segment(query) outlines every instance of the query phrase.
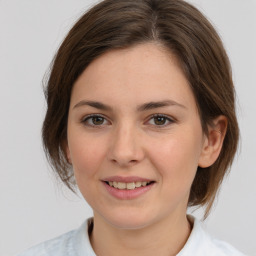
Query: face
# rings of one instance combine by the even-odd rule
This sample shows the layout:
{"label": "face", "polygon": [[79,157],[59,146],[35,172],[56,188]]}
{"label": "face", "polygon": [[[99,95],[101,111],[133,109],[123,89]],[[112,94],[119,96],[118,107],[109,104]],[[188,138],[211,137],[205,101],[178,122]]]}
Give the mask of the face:
{"label": "face", "polygon": [[72,164],[76,180],[81,193],[93,209],[95,217],[116,227],[134,229],[148,226],[175,216],[185,215],[191,185],[201,158],[205,136],[202,131],[200,120],[194,97],[189,85],[174,56],[168,53],[161,47],[155,44],[144,44],[122,50],[114,50],[104,54],[90,64],[75,83],[72,92],[69,112],[68,123],[67,156]]}

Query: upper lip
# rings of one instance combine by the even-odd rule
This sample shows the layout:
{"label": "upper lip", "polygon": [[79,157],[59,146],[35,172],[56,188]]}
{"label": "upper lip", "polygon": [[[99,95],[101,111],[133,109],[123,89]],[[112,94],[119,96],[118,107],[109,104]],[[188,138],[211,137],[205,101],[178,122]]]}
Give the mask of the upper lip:
{"label": "upper lip", "polygon": [[128,183],[135,182],[142,182],[144,181],[149,182],[154,181],[146,178],[135,176],[129,176],[125,177],[121,176],[110,176],[112,177],[107,177],[103,179],[102,180],[106,182],[107,180],[107,182],[111,181]]}

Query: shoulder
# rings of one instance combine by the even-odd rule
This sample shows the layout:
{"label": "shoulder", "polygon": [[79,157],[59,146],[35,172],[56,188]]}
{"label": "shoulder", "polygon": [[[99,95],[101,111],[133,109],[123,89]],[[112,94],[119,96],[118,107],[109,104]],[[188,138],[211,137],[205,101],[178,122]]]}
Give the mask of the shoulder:
{"label": "shoulder", "polygon": [[234,247],[228,243],[224,241],[214,238],[209,235],[208,234],[209,238],[209,242],[210,248],[221,256],[246,256],[243,253],[239,251]]}
{"label": "shoulder", "polygon": [[16,256],[83,256],[81,255],[95,256],[90,244],[88,233],[88,226],[91,222],[91,219],[88,219],[77,229],[64,234],[57,237],[34,246],[20,254]]}
{"label": "shoulder", "polygon": [[46,242],[41,243],[30,248],[22,253],[17,255],[18,256],[36,256],[34,255],[41,256],[68,256],[75,255],[68,252],[72,249],[72,241],[74,236],[75,230],[74,230],[67,233],[53,239],[45,241]]}
{"label": "shoulder", "polygon": [[192,255],[203,256],[207,255],[208,256],[245,256],[244,254],[240,252],[234,247],[226,242],[217,239],[208,234],[204,229],[202,223],[191,216],[189,216],[190,221],[193,222],[193,229],[189,238],[186,244],[179,254],[176,256],[187,256]]}

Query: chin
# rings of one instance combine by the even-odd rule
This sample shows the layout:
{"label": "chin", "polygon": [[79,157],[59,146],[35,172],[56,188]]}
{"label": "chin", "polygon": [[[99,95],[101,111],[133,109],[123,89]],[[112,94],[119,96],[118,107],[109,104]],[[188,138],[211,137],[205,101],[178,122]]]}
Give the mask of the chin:
{"label": "chin", "polygon": [[148,223],[144,221],[134,220],[125,220],[121,219],[123,220],[117,220],[111,221],[110,219],[109,223],[114,227],[118,229],[132,230],[136,230],[144,228],[148,226]]}
{"label": "chin", "polygon": [[112,226],[118,229],[123,229],[132,230],[141,229],[146,227],[155,222],[154,219],[156,219],[152,216],[147,216],[149,215],[141,212],[138,212],[134,211],[127,213],[126,211],[125,215],[123,211],[122,210],[119,214],[115,213],[110,214],[110,216],[103,216],[106,222],[107,222]]}

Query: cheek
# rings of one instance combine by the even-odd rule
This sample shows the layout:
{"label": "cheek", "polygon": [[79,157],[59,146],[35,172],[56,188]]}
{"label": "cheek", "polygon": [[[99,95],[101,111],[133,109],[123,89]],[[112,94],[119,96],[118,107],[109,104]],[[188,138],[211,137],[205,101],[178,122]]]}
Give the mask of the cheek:
{"label": "cheek", "polygon": [[163,182],[170,186],[170,182],[173,190],[179,190],[190,187],[195,175],[197,169],[200,152],[200,141],[195,138],[198,136],[191,136],[191,131],[189,132],[190,136],[185,133],[177,134],[174,136],[170,136],[169,138],[157,143],[153,143],[154,147],[151,146],[150,157],[153,163],[157,169],[160,175]]}
{"label": "cheek", "polygon": [[77,179],[82,179],[91,177],[95,175],[100,168],[100,164],[101,164],[105,156],[105,150],[104,146],[105,144],[98,140],[94,140],[89,136],[74,136],[69,138],[69,148],[71,153],[72,163],[75,175]]}
{"label": "cheek", "polygon": [[99,181],[99,176],[101,167],[105,154],[105,150],[97,140],[93,140],[84,136],[78,136],[78,137],[70,139],[70,148],[75,179],[79,189],[86,200],[90,205],[94,205],[94,199],[95,191],[98,188],[94,185]]}

